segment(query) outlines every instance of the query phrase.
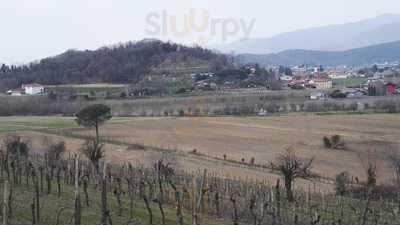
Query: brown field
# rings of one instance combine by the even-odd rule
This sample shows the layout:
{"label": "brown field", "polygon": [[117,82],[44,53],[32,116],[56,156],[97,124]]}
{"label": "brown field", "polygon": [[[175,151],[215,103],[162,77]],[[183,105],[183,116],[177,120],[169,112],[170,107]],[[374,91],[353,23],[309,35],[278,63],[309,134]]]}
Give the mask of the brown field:
{"label": "brown field", "polygon": [[[249,118],[231,117],[199,118],[122,118],[116,119],[102,128],[102,134],[109,138],[132,143],[142,143],[146,145],[157,146],[165,148],[173,148],[187,152],[197,149],[200,153],[210,156],[222,158],[225,153],[228,158],[240,161],[243,158],[248,162],[253,156],[258,164],[263,164],[271,162],[281,153],[289,147],[295,150],[300,157],[315,157],[315,163],[314,170],[323,176],[332,177],[343,171],[348,171],[354,176],[364,178],[364,169],[368,161],[378,164],[380,181],[387,181],[392,179],[392,173],[385,159],[389,150],[398,150],[400,142],[400,115],[376,114],[374,115],[348,115],[312,116],[296,115],[264,118],[260,117]],[[336,134],[341,135],[347,141],[348,151],[330,150],[324,149],[322,145],[322,137]]]}
{"label": "brown field", "polygon": [[[272,182],[278,178],[278,174],[273,174],[268,169],[252,168],[235,163],[187,154],[195,149],[200,153],[208,156],[222,158],[225,153],[227,158],[239,161],[243,158],[248,162],[253,156],[257,164],[268,164],[274,160],[289,147],[295,150],[298,156],[306,158],[315,157],[314,171],[325,177],[333,178],[337,174],[347,170],[353,177],[365,178],[365,168],[370,161],[378,166],[378,178],[380,182],[390,182],[393,178],[392,171],[386,159],[389,151],[398,151],[400,144],[400,114],[372,114],[370,115],[298,115],[267,117],[209,117],[187,118],[114,118],[101,128],[101,134],[109,139],[126,143],[138,143],[146,145],[178,150],[177,154],[164,154],[176,161],[177,166],[184,170],[197,171],[205,168],[222,176],[238,177],[248,179],[266,180]],[[149,166],[153,161],[161,156],[161,152],[132,149],[124,145],[106,144],[107,160],[117,163],[132,162]],[[346,141],[348,150],[344,151],[324,149],[322,145],[322,137],[335,134],[341,135]],[[34,149],[40,150],[46,140],[43,136],[49,136],[36,131],[17,131],[21,134],[32,139]],[[62,139],[66,141],[68,149],[76,153],[82,145],[83,140],[52,135],[52,139]],[[75,134],[88,134],[88,131],[71,128]],[[328,185],[319,184],[320,188]],[[300,183],[306,184],[304,180]]]}

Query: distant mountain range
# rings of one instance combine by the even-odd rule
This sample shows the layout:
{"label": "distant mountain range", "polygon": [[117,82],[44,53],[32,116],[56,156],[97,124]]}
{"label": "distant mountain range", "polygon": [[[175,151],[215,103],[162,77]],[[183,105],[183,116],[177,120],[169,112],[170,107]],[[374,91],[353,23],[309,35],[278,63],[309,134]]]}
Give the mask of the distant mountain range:
{"label": "distant mountain range", "polygon": [[390,14],[385,14],[380,16],[353,23],[326,26],[315,28],[299,30],[291,32],[279,34],[270,38],[260,39],[251,39],[224,45],[214,46],[214,48],[223,52],[233,52],[237,54],[242,54],[246,53],[255,54],[265,54],[276,53],[287,50],[298,49],[321,51],[342,51],[390,42],[392,42],[400,40],[400,15]]}
{"label": "distant mountain range", "polygon": [[301,50],[288,50],[280,52],[281,53],[260,55],[254,54],[243,54],[236,57],[237,61],[243,64],[252,63],[257,63],[264,66],[269,65],[298,65],[302,64],[317,65],[368,65],[381,62],[400,61],[400,41],[392,42],[383,44],[375,45],[367,47],[344,51],[323,51]]}

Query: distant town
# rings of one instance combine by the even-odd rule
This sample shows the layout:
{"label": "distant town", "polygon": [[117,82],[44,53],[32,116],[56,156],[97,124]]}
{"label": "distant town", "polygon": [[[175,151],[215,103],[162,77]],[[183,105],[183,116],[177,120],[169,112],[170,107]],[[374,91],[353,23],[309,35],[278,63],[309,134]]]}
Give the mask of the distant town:
{"label": "distant town", "polygon": [[392,62],[394,63],[375,64],[370,67],[349,67],[345,66],[333,67],[313,66],[308,66],[304,65],[281,69],[283,67],[273,67],[275,71],[279,71],[279,78],[288,88],[295,89],[314,89],[318,90],[309,97],[312,99],[318,99],[327,97],[325,90],[334,89],[329,95],[329,97],[336,98],[342,98],[346,97],[350,98],[368,96],[378,96],[398,94],[400,93],[400,67],[398,62]]}

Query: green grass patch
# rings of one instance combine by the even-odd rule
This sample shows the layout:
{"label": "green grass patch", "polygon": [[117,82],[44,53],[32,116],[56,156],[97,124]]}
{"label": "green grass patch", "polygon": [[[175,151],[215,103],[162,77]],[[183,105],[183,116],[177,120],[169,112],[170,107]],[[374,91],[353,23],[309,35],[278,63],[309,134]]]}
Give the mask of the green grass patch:
{"label": "green grass patch", "polygon": [[78,128],[78,127],[73,118],[61,117],[0,117],[0,133],[8,132],[25,131],[35,130],[42,129],[61,129],[74,128]]}
{"label": "green grass patch", "polygon": [[368,78],[344,78],[342,79],[334,79],[333,82],[333,86],[336,87],[358,87],[362,84],[368,80]]}
{"label": "green grass patch", "polygon": [[97,85],[61,85],[59,86],[47,86],[46,89],[48,92],[52,91],[56,92],[71,91],[81,94],[100,93],[98,92],[104,93],[110,92],[111,94],[118,93],[124,90],[124,85],[103,85],[105,86]]}

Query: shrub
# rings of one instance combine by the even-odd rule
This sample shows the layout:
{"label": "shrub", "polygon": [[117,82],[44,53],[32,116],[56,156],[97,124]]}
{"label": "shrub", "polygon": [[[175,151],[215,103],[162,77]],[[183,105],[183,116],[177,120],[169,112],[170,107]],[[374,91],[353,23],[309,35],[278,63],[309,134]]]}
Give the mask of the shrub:
{"label": "shrub", "polygon": [[65,144],[66,143],[62,141],[54,144],[52,144],[50,145],[46,153],[50,164],[55,167],[58,162],[62,157],[62,156],[66,150]]}
{"label": "shrub", "polygon": [[332,146],[331,142],[329,138],[325,136],[324,138],[323,136],[323,144],[325,148],[329,148],[329,150]]}
{"label": "shrub", "polygon": [[367,186],[368,188],[372,188],[376,187],[377,183],[377,167],[374,165],[370,163],[369,164],[367,170]]}
{"label": "shrub", "polygon": [[334,90],[330,95],[331,98],[346,98],[346,94],[341,92],[340,90]]}
{"label": "shrub", "polygon": [[180,109],[178,113],[180,117],[184,117],[185,115],[185,113],[183,109]]}
{"label": "shrub", "polygon": [[325,148],[332,149],[341,150],[345,150],[346,147],[345,144],[344,140],[342,139],[340,135],[334,135],[329,138],[325,136],[324,138],[323,136],[323,145]]}
{"label": "shrub", "polygon": [[121,92],[120,94],[120,98],[127,98],[127,94],[125,92]]}
{"label": "shrub", "polygon": [[336,176],[335,183],[335,187],[336,195],[344,196],[347,192],[348,190],[348,186],[350,182],[350,177],[348,172],[342,172]]}
{"label": "shrub", "polygon": [[105,153],[104,144],[100,143],[100,142],[93,138],[94,139],[87,139],[83,145],[81,149],[81,153],[82,153],[91,161],[97,172],[98,174],[99,172],[99,166],[100,160],[104,158],[105,157]]}
{"label": "shrub", "polygon": [[337,135],[333,135],[331,138],[332,147],[335,149],[341,149],[341,150],[345,149],[345,144],[341,137],[342,136]]}
{"label": "shrub", "polygon": [[7,136],[3,141],[7,152],[5,153],[13,160],[15,160],[28,157],[30,149],[30,143],[29,141],[21,140],[23,139],[19,136]]}
{"label": "shrub", "polygon": [[250,164],[253,165],[255,164],[255,158],[253,156],[250,161]]}

